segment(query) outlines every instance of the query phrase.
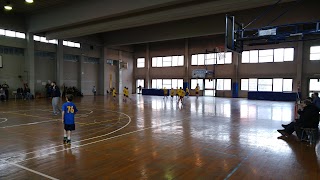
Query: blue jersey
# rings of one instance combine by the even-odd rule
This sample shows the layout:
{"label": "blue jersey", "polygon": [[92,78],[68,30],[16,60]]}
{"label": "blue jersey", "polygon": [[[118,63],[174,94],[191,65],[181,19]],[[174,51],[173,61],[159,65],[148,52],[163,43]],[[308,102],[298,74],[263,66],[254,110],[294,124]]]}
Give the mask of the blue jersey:
{"label": "blue jersey", "polygon": [[74,103],[70,102],[67,102],[62,105],[62,111],[64,111],[64,124],[75,124],[74,119],[75,115],[76,111],[77,113],[78,111]]}

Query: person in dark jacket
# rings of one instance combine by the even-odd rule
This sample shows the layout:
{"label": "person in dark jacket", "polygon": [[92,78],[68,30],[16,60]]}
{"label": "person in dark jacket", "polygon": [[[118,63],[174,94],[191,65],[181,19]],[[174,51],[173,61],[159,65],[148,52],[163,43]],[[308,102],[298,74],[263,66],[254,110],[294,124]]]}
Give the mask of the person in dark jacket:
{"label": "person in dark jacket", "polygon": [[292,134],[295,130],[299,139],[301,139],[302,129],[300,128],[318,128],[319,122],[319,111],[317,107],[311,102],[308,100],[304,100],[301,105],[301,108],[303,109],[298,110],[298,113],[300,116],[301,117],[294,122],[289,123],[291,124],[285,125],[281,125],[286,129],[280,130],[276,130],[284,136],[288,136]]}
{"label": "person in dark jacket", "polygon": [[9,90],[9,85],[5,82],[6,83],[2,84],[2,87],[5,92],[6,98],[7,102],[9,98],[9,92],[8,88]]}
{"label": "person in dark jacket", "polygon": [[317,93],[313,93],[312,96],[312,100],[314,105],[320,110],[320,98],[318,97],[318,93],[316,92]]}
{"label": "person in dark jacket", "polygon": [[55,82],[52,82],[51,85],[51,93],[52,101],[53,113],[54,115],[58,115],[58,113],[61,113],[61,108],[60,110],[58,103],[59,105],[59,102],[61,94],[59,87],[57,86]]}

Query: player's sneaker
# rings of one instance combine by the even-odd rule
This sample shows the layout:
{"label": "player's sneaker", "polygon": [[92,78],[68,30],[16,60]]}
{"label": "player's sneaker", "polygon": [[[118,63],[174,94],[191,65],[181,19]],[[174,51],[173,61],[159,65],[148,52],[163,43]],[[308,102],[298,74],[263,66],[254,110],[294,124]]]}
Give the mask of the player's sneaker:
{"label": "player's sneaker", "polygon": [[66,144],[67,142],[67,137],[64,137],[63,139],[63,143]]}

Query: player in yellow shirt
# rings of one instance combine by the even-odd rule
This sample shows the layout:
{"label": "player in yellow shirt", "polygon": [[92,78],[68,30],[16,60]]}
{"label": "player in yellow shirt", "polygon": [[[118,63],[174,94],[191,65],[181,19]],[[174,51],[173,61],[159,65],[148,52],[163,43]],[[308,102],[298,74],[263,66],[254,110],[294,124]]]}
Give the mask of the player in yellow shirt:
{"label": "player in yellow shirt", "polygon": [[190,92],[188,87],[186,87],[186,96],[189,97]]}
{"label": "player in yellow shirt", "polygon": [[179,90],[180,90],[177,86],[176,91],[176,99],[178,99],[179,95]]}
{"label": "player in yellow shirt", "polygon": [[178,95],[179,95],[179,97],[178,104],[181,100],[182,105],[183,103],[183,99],[185,95],[185,91],[181,88],[183,87],[180,87]]}
{"label": "player in yellow shirt", "polygon": [[197,99],[198,99],[200,87],[199,88],[199,84],[198,83],[195,89],[196,93],[196,95]]}
{"label": "player in yellow shirt", "polygon": [[175,91],[172,87],[170,91],[171,100],[173,100],[173,98],[175,94]]}
{"label": "player in yellow shirt", "polygon": [[116,92],[115,88],[112,88],[112,93],[113,99],[115,102],[116,96]]}
{"label": "player in yellow shirt", "polygon": [[123,102],[126,102],[126,88],[124,86],[123,91]]}
{"label": "player in yellow shirt", "polygon": [[131,98],[129,96],[129,91],[128,87],[124,87],[126,88],[126,98],[130,100],[131,102]]}
{"label": "player in yellow shirt", "polygon": [[165,86],[163,89],[163,95],[164,95],[163,99],[167,98],[168,92],[168,91]]}

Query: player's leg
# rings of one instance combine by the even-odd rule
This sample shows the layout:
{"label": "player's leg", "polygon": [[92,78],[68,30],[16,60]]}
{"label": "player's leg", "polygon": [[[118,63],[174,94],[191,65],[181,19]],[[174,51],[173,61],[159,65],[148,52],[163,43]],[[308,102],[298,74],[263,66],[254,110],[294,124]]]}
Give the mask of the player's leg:
{"label": "player's leg", "polygon": [[55,115],[56,113],[55,98],[53,96],[52,101],[53,114]]}
{"label": "player's leg", "polygon": [[57,101],[56,106],[57,110],[61,115],[62,112],[59,106],[60,97],[57,97]]}
{"label": "player's leg", "polygon": [[67,143],[67,132],[64,128],[64,134],[63,143]]}
{"label": "player's leg", "polygon": [[68,130],[67,133],[67,137],[68,135],[67,139],[67,143],[70,144],[71,144],[71,130]]}

